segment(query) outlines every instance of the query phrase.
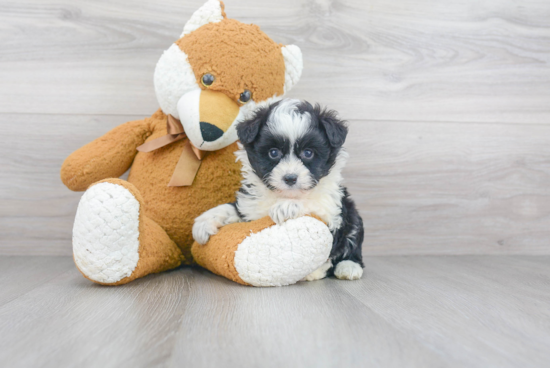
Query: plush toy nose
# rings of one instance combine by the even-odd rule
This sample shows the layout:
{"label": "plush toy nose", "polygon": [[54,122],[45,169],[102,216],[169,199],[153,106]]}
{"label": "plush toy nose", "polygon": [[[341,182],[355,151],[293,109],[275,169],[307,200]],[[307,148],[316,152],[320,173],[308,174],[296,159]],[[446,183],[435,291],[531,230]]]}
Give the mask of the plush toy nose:
{"label": "plush toy nose", "polygon": [[200,128],[201,134],[205,142],[211,142],[216,140],[221,137],[224,133],[220,128],[216,127],[216,126],[206,122],[200,122]]}
{"label": "plush toy nose", "polygon": [[283,177],[283,180],[287,185],[292,186],[297,183],[297,175],[293,174],[288,174]]}
{"label": "plush toy nose", "polygon": [[[239,113],[240,109],[236,102],[234,101],[225,94],[221,92],[206,90],[202,90],[200,94],[199,107],[199,117],[201,133],[206,141],[212,141],[218,139],[233,124]],[[206,124],[204,129],[202,124]]]}

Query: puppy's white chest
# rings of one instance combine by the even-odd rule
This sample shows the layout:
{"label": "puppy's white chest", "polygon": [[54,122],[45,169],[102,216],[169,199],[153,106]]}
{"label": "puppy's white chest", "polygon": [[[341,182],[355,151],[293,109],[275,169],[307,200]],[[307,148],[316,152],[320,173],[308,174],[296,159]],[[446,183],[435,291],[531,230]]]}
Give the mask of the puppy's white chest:
{"label": "puppy's white chest", "polygon": [[330,198],[310,198],[310,196],[303,198],[278,198],[274,196],[267,196],[267,198],[242,198],[238,203],[240,211],[245,217],[249,221],[258,219],[269,215],[276,223],[281,223],[287,220],[297,218],[306,215],[315,215],[321,218],[328,225],[331,230],[337,229],[341,225],[340,212],[340,205]]}

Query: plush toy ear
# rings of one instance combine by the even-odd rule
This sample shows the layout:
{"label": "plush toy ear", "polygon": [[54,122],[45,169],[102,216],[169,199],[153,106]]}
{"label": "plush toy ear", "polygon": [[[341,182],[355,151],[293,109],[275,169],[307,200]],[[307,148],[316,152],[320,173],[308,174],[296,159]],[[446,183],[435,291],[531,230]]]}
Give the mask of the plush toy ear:
{"label": "plush toy ear", "polygon": [[266,124],[271,111],[280,102],[278,102],[270,106],[263,107],[257,110],[256,111],[251,118],[245,120],[238,124],[236,128],[238,137],[241,142],[245,145],[252,143],[256,138],[262,126]]}
{"label": "plush toy ear", "polygon": [[299,47],[295,45],[282,46],[281,50],[284,58],[285,66],[285,75],[284,94],[291,90],[294,85],[298,82],[301,76],[303,68],[303,62],[302,55],[301,51]]}
{"label": "plush toy ear", "polygon": [[317,116],[319,123],[324,130],[328,138],[330,144],[333,148],[337,148],[341,147],[344,143],[348,132],[348,128],[345,121],[341,120],[337,117],[337,112],[333,110],[323,109],[317,104],[314,110]]}
{"label": "plush toy ear", "polygon": [[202,26],[209,23],[216,23],[227,17],[224,11],[224,5],[222,1],[216,0],[208,0],[203,6],[193,13],[192,17],[185,25],[182,33],[180,38]]}

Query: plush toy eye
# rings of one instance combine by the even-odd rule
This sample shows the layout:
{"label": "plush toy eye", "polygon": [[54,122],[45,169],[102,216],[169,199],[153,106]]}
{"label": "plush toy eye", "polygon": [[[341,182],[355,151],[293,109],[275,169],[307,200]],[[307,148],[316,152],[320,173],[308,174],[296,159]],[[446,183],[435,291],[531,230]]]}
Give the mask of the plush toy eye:
{"label": "plush toy eye", "polygon": [[249,90],[245,89],[240,95],[239,102],[243,104],[247,102],[251,99],[251,93]]}
{"label": "plush toy eye", "polygon": [[201,80],[203,85],[207,87],[211,85],[212,85],[213,81],[214,83],[215,78],[212,74],[208,73],[203,75]]}
{"label": "plush toy eye", "polygon": [[276,159],[280,158],[281,155],[281,151],[280,150],[276,148],[271,148],[273,149],[270,149],[268,154],[271,159]]}
{"label": "plush toy eye", "polygon": [[312,159],[314,155],[314,152],[310,149],[304,149],[301,154],[302,158],[307,159]]}

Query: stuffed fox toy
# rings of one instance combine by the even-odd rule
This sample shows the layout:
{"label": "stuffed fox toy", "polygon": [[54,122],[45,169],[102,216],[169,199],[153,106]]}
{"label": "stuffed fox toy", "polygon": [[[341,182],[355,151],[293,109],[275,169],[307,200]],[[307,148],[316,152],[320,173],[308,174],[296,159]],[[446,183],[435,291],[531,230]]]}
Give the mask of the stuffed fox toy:
{"label": "stuffed fox toy", "polygon": [[[64,162],[61,169],[61,179],[68,189],[85,192],[79,204],[73,230],[73,252],[76,265],[85,277],[99,284],[112,285],[125,284],[137,278],[177,267],[182,264],[199,264],[219,274],[242,284],[263,286],[293,284],[326,261],[332,239],[326,225],[311,217],[293,220],[280,226],[267,219],[231,225],[223,229],[205,245],[193,244],[192,227],[194,219],[205,211],[220,204],[233,201],[241,179],[240,164],[236,162],[234,153],[237,149],[236,125],[245,119],[257,106],[279,100],[299,80],[302,69],[302,55],[297,45],[284,46],[275,43],[255,25],[244,24],[227,18],[222,1],[208,0],[185,25],[181,37],[164,52],[156,67],[154,77],[155,91],[160,107],[151,117],[123,124],[74,152]],[[266,239],[275,239],[274,233],[294,240],[272,246],[278,249],[265,258]],[[291,255],[300,247],[311,247],[307,259]],[[314,241],[304,238],[304,229],[310,229],[316,234]],[[127,181],[117,179],[132,166]],[[263,257],[258,257],[258,249],[263,249]]]}

